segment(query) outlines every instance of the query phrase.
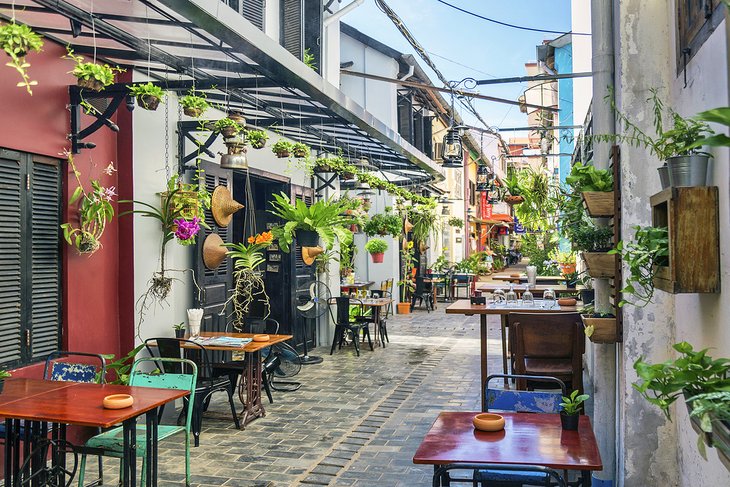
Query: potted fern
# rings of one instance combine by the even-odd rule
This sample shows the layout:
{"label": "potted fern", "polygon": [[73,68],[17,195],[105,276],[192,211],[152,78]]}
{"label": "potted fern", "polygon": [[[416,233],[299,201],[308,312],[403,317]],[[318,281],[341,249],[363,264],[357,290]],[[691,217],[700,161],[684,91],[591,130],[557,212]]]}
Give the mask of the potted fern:
{"label": "potted fern", "polygon": [[386,241],[382,239],[375,238],[369,240],[365,245],[365,250],[370,253],[373,263],[382,263],[384,259],[384,252],[388,249],[388,245]]}
{"label": "potted fern", "polygon": [[146,110],[155,111],[161,101],[165,98],[166,94],[162,88],[148,81],[147,83],[128,86],[131,95],[135,97],[139,106]]}
{"label": "potted fern", "polygon": [[84,57],[79,55],[75,55],[73,49],[67,48],[67,55],[63,58],[75,61],[75,67],[70,73],[76,77],[78,86],[96,91],[100,91],[115,82],[116,73],[124,72],[125,70],[116,66],[113,67],[106,64],[99,64],[92,62],[84,62]]}
{"label": "potted fern", "polygon": [[18,83],[18,87],[25,87],[28,93],[32,96],[32,86],[37,85],[37,81],[31,81],[26,69],[31,65],[24,59],[30,51],[40,52],[43,45],[42,37],[35,32],[28,26],[24,24],[17,24],[14,19],[10,22],[0,26],[0,48],[12,59],[7,65],[15,69],[21,77],[22,81]]}

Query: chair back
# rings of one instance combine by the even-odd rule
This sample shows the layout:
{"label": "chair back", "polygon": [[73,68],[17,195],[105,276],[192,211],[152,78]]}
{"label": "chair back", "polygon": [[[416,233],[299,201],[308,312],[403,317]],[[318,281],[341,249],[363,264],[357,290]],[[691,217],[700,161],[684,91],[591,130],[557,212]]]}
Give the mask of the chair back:
{"label": "chair back", "polygon": [[351,298],[348,296],[341,296],[337,297],[333,297],[328,300],[328,308],[331,316],[336,325],[344,325],[349,324],[350,318],[350,304]]}
{"label": "chair back", "polygon": [[[566,386],[562,381],[554,377],[544,376],[535,376],[498,374],[488,376],[484,384],[484,411],[497,410],[504,411],[534,413],[559,413],[561,409],[560,405],[562,398],[566,393]],[[553,383],[560,387],[560,391],[531,391],[493,388],[489,387],[490,381],[498,378],[534,380],[543,383]]]}
{"label": "chair back", "polygon": [[388,289],[388,280],[382,280],[380,283],[380,290],[383,291],[387,291]]}
{"label": "chair back", "polygon": [[[102,383],[104,379],[106,371],[106,362],[103,355],[84,352],[60,351],[55,351],[48,355],[45,363],[43,376],[45,380],[77,382],[84,383]],[[79,357],[92,358],[94,360],[87,360],[94,363],[82,363],[66,361],[66,357],[77,361]]]}
{"label": "chair back", "polygon": [[[129,381],[129,386],[184,390],[189,391],[189,404],[194,404],[196,386],[198,375],[198,368],[192,360],[178,358],[158,357],[144,357],[136,360],[133,364]],[[151,373],[140,371],[139,366],[147,363],[154,364],[158,369]],[[193,407],[188,407],[185,426],[186,430],[190,432]],[[159,364],[163,364],[163,368],[159,369]],[[173,368],[179,372],[172,372]]]}
{"label": "chair back", "polygon": [[[190,374],[187,363],[191,362],[196,365],[196,376],[202,379],[208,379],[213,377],[212,364],[209,358],[208,350],[203,346],[191,340],[164,337],[146,339],[144,343],[151,359],[158,361],[157,367],[165,373],[178,374]],[[160,359],[174,359],[173,361]],[[157,349],[157,354],[153,351]]]}
{"label": "chair back", "polygon": [[426,288],[424,280],[424,278],[420,275],[416,277],[416,281],[414,295],[420,296],[422,295],[426,292]]}
{"label": "chair back", "polygon": [[280,325],[278,321],[272,318],[246,317],[244,323],[244,333],[265,334],[278,334]]}
{"label": "chair back", "polygon": [[567,485],[564,479],[557,470],[547,467],[534,465],[504,464],[464,464],[453,464],[443,465],[435,469],[432,481],[433,487],[438,487],[442,485],[449,485],[448,483],[444,484],[442,480],[447,477],[449,472],[455,470],[464,470],[479,471],[487,470],[489,471],[512,472],[516,474],[523,472],[532,472],[546,475],[547,479],[553,478],[555,482],[548,485],[554,485],[558,487],[566,487]]}

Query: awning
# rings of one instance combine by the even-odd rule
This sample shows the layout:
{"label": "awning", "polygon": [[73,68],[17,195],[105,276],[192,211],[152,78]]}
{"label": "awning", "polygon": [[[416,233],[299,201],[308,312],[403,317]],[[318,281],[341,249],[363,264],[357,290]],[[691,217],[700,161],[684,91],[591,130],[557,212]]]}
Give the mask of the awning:
{"label": "awning", "polygon": [[510,225],[514,224],[512,215],[506,214],[494,213],[490,219],[486,219],[472,218],[471,221],[475,223],[485,224],[490,225],[494,225],[501,224]]}
{"label": "awning", "polygon": [[[207,97],[244,112],[251,124],[264,128],[274,125],[280,134],[319,149],[332,152],[339,149],[353,161],[365,157],[395,184],[415,185],[444,179],[440,168],[398,134],[331,85],[238,13],[219,0],[138,0],[128,1],[94,0],[92,13],[88,12],[90,5],[87,0],[16,0],[15,15],[18,21],[29,25],[46,37],[71,46],[77,53],[88,55],[94,52],[111,63],[132,67],[159,80],[166,80],[172,90],[179,82],[195,80],[199,87],[216,87]],[[0,17],[10,18],[12,2],[0,2]]]}

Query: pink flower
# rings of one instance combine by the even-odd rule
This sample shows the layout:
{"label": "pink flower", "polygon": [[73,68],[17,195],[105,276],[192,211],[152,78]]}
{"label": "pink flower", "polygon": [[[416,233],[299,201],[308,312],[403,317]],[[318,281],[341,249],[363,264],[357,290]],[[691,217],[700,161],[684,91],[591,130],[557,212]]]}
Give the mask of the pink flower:
{"label": "pink flower", "polygon": [[107,201],[112,201],[113,197],[117,196],[116,192],[115,191],[116,187],[112,186],[111,187],[105,188],[103,194],[103,198]]}
{"label": "pink flower", "polygon": [[113,162],[109,162],[111,163],[102,171],[107,175],[110,176],[115,172],[117,171],[115,167]]}
{"label": "pink flower", "polygon": [[178,239],[183,241],[188,240],[194,237],[199,232],[200,228],[199,223],[201,219],[195,217],[190,221],[181,218],[174,220],[174,224],[177,225],[177,230],[175,231],[175,235]]}

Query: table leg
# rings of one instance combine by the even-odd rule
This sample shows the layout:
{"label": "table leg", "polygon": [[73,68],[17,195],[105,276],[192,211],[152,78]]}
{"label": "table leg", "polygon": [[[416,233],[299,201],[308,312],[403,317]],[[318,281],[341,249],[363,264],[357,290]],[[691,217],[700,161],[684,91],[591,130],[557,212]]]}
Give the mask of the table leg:
{"label": "table leg", "polygon": [[479,393],[481,398],[482,411],[486,411],[486,407],[484,393],[484,387],[488,375],[487,358],[487,348],[488,344],[487,339],[487,314],[480,314],[480,334],[481,356],[481,374],[480,389]]}
{"label": "table leg", "polygon": [[385,348],[385,342],[383,338],[381,341],[380,332],[381,334],[380,313],[380,306],[375,306],[371,309],[373,309],[374,333],[374,340],[376,345],[382,345],[383,348]]}
{"label": "table leg", "polygon": [[125,487],[136,487],[136,417],[127,420],[123,422],[123,455],[122,462],[123,466],[122,479],[122,485]]}
{"label": "table leg", "polygon": [[152,410],[146,413],[146,452],[147,456],[146,467],[146,487],[157,487],[158,455],[158,415],[156,410]]}
{"label": "table leg", "polygon": [[[500,315],[501,329],[502,353],[503,370],[503,374],[508,375],[507,342],[507,336],[506,332],[507,326],[507,315]],[[504,382],[505,388],[507,385],[507,380],[505,377]]]}
{"label": "table leg", "polygon": [[581,486],[584,487],[590,487],[592,484],[592,476],[591,471],[582,470],[581,473]]}
{"label": "table leg", "polygon": [[245,381],[246,395],[245,399],[241,397],[244,407],[241,413],[241,429],[244,429],[246,425],[257,418],[265,416],[265,411],[261,399],[261,371],[261,362],[260,351],[250,352],[249,360],[247,361]]}
{"label": "table leg", "polygon": [[14,420],[10,419],[5,419],[5,435],[6,433],[5,443],[4,487],[12,487],[13,475],[13,459],[15,453],[16,457],[19,452],[15,451],[16,446],[18,443],[15,439],[16,433],[14,429]]}

